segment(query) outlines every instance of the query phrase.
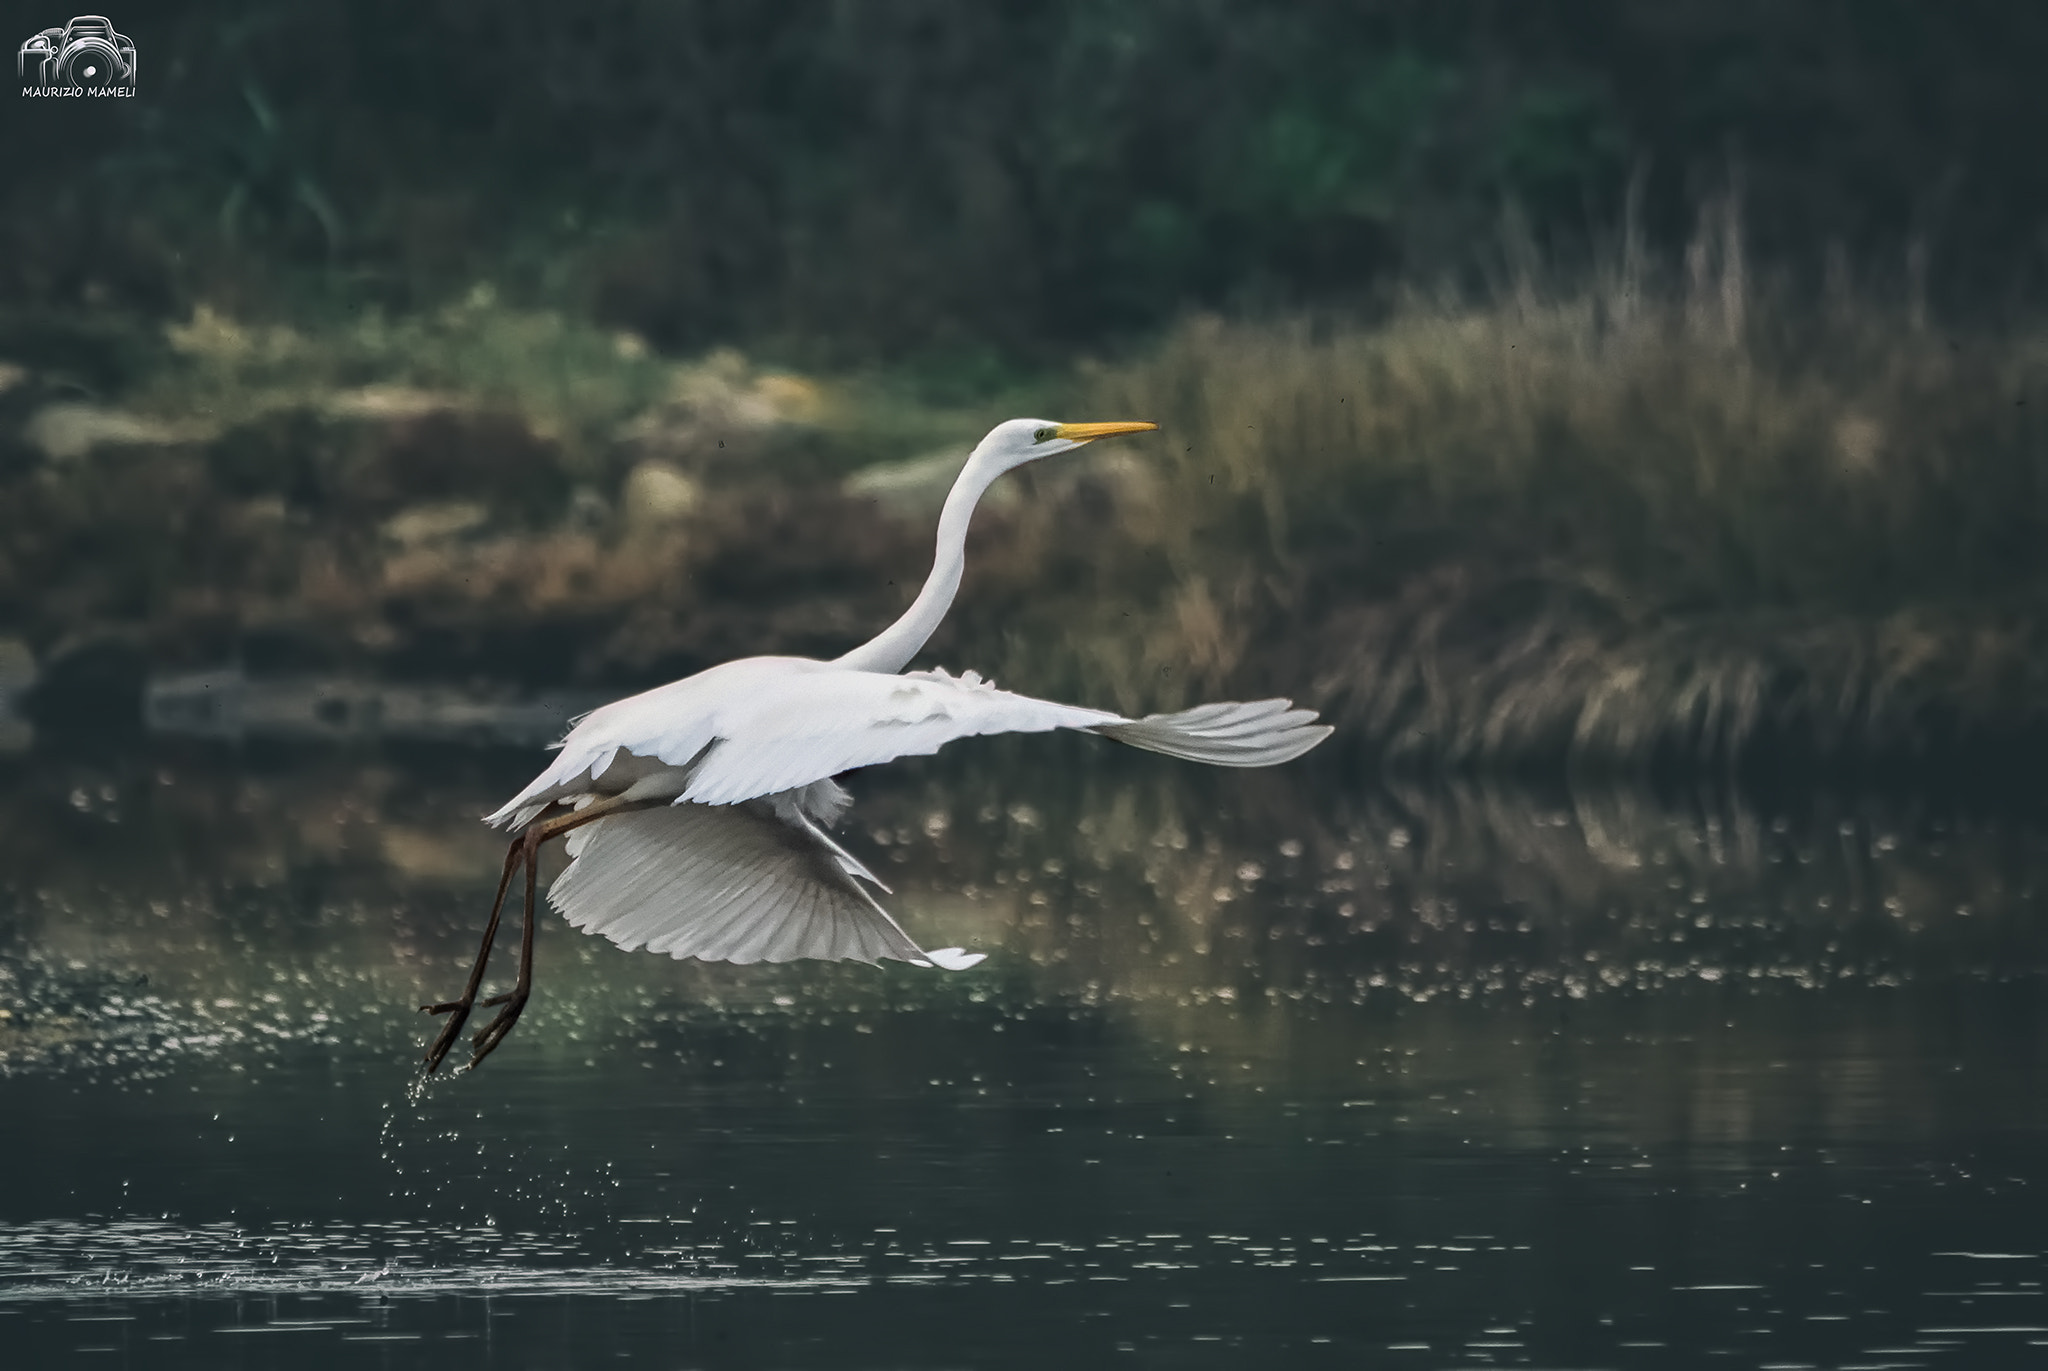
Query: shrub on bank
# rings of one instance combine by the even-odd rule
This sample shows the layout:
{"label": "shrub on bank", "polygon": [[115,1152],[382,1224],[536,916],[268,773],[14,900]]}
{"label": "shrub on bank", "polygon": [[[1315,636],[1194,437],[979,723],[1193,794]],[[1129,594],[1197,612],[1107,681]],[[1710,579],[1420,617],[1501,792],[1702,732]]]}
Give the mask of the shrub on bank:
{"label": "shrub on bank", "polygon": [[[1479,308],[1413,299],[1376,327],[1191,322],[1147,355],[1095,375],[1088,413],[1157,419],[1166,432],[1146,453],[1149,479],[1124,485],[1117,537],[1063,548],[1049,512],[1040,538],[1064,585],[1049,603],[1021,587],[1007,626],[1016,668],[1140,707],[1228,691],[1314,686],[1313,693],[1361,740],[1399,756],[1491,765],[1558,761],[1637,766],[1668,757],[1725,767],[1788,749],[1816,756],[1927,757],[1960,744],[2041,735],[2048,713],[2048,425],[2036,400],[2048,375],[2048,338],[2035,334],[1957,336],[1867,304],[1797,310],[1751,290],[1726,239],[1695,251],[1688,285],[1660,290],[1636,270],[1563,292],[1524,282]],[[1033,645],[1063,637],[1057,663]]]}

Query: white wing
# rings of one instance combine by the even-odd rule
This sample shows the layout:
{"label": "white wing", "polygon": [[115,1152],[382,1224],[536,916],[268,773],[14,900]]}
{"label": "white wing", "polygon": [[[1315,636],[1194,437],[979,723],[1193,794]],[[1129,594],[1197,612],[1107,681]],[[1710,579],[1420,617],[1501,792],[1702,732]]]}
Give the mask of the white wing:
{"label": "white wing", "polygon": [[609,816],[571,833],[566,840],[574,860],[549,890],[549,900],[573,926],[605,936],[627,950],[644,948],[676,957],[742,963],[810,958],[873,961],[888,957],[957,971],[983,959],[955,948],[925,951],[898,926],[859,882],[881,883],[819,830],[788,796],[718,807],[683,802]]}
{"label": "white wing", "polygon": [[552,765],[486,821],[497,824],[522,821],[554,801],[598,791],[615,793],[635,784],[659,787],[663,768],[675,769],[674,784],[662,797],[721,805],[791,790],[852,769],[908,755],[933,753],[953,739],[982,734],[1090,727],[1126,722],[1114,713],[1047,702],[999,690],[970,671],[957,679],[940,670],[902,675],[847,670],[809,659],[752,657],[605,706],[580,722],[565,739]]}
{"label": "white wing", "polygon": [[788,790],[853,769],[912,755],[934,753],[947,742],[975,735],[1091,728],[1127,722],[1114,713],[1044,701],[1003,691],[969,673],[957,679],[939,670],[901,675],[829,669],[792,675],[767,683],[745,703],[723,711],[716,738],[692,774],[681,799],[716,806]]}
{"label": "white wing", "polygon": [[942,670],[897,674],[851,670],[805,658],[754,658],[728,664],[604,707],[583,720],[564,741],[555,763],[488,821],[521,825],[554,801],[631,790],[633,797],[725,805],[794,790],[852,769],[937,750],[948,742],[970,736],[1070,728],[1094,731],[1131,745],[1220,766],[1262,766],[1292,759],[1330,734],[1311,711],[1294,711],[1287,700],[1211,704],[1134,721],[1109,712],[1050,702],[1000,690],[971,672],[955,678]]}

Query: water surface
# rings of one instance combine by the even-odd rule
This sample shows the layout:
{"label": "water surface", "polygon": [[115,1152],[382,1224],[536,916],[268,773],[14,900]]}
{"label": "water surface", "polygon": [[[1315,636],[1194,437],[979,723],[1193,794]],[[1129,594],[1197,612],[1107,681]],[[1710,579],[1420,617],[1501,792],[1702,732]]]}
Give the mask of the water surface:
{"label": "water surface", "polygon": [[502,852],[476,820],[535,769],[535,753],[415,744],[277,745],[155,738],[89,756],[53,746],[0,760],[0,1343],[12,1363],[159,1366],[1019,1366],[2032,1366],[2048,1360],[2043,1254],[2048,828],[2013,810],[1814,794],[1763,806],[1722,797],[1371,786],[1331,756],[1271,773],[1217,774],[1072,738],[994,743],[858,776],[848,841],[896,887],[892,907],[920,940],[989,952],[970,973],[818,964],[734,969],[624,953],[549,920],[539,937],[539,993],[522,1026],[481,1071],[411,1087],[431,1025],[412,1006],[452,992],[469,960]]}

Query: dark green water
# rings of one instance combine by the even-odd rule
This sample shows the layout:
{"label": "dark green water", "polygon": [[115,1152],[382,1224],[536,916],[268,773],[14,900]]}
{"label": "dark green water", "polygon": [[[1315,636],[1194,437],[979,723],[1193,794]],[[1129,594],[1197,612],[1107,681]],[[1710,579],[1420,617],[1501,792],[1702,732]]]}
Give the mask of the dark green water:
{"label": "dark green water", "polygon": [[522,782],[540,755],[526,751],[254,749],[156,740],[89,759],[57,748],[0,760],[0,1360],[9,1366],[1327,1367],[1986,1367],[2046,1365],[2048,828],[2012,812],[1810,796],[1762,810],[1724,799],[1368,788],[1329,757],[1269,774],[1221,775],[1075,740],[1027,740],[858,776],[849,842],[893,883],[895,912],[929,946],[959,941],[991,956],[961,975],[869,966],[710,967],[621,952],[550,921],[540,935],[539,998],[485,1069],[410,1088],[431,1025],[411,1008],[458,985],[500,858],[475,818]]}

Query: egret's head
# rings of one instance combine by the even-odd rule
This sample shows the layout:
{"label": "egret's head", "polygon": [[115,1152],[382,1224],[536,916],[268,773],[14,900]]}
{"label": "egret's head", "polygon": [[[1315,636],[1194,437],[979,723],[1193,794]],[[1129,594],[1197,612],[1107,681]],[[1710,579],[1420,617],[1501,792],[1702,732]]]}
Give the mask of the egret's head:
{"label": "egret's head", "polygon": [[975,458],[1003,471],[1045,457],[1069,451],[1098,439],[1156,429],[1156,424],[1141,421],[1088,423],[1066,423],[1037,419],[1014,419],[996,426],[975,449]]}

